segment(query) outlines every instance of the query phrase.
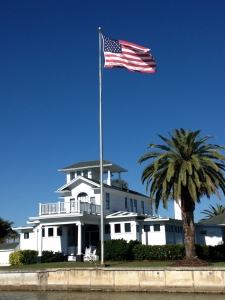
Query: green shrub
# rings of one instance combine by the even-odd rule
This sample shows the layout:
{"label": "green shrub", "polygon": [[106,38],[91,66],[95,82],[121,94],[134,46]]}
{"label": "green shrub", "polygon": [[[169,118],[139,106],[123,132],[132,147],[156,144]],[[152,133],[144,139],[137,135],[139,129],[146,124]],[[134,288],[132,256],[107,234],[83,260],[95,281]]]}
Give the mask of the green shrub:
{"label": "green shrub", "polygon": [[[104,256],[105,260],[118,261],[134,260],[133,248],[136,244],[137,245],[141,243],[136,240],[132,240],[128,242],[126,240],[122,239],[119,239],[115,240],[111,240],[105,241],[104,246]],[[97,256],[98,254],[101,258],[101,244],[98,244],[97,249]]]}
{"label": "green shrub", "polygon": [[36,259],[37,255],[38,252],[34,250],[18,250],[20,251],[13,252],[10,254],[9,259],[9,263],[12,265],[19,265],[34,264],[36,263]]}
{"label": "green shrub", "polygon": [[185,249],[184,245],[156,245],[152,246],[148,245],[144,245],[138,244],[140,245],[136,245],[133,249],[134,259],[137,260],[172,260],[183,259],[185,256]]}
{"label": "green shrub", "polygon": [[58,252],[48,251],[47,250],[42,252],[43,260],[45,263],[54,262],[63,262],[64,260],[64,254],[63,256],[62,252]]}
{"label": "green shrub", "polygon": [[22,265],[22,261],[23,255],[21,250],[17,251],[10,253],[9,258],[9,263],[12,265]]}
{"label": "green shrub", "polygon": [[[104,256],[105,260],[118,261],[123,261],[127,259],[128,251],[128,246],[126,241],[122,239],[117,239],[119,240],[113,240],[105,241],[104,246]],[[101,256],[101,245],[99,244],[97,248],[97,255]]]}
{"label": "green shrub", "polygon": [[22,250],[22,254],[21,263],[24,265],[32,264],[36,264],[36,260],[38,252],[39,251],[31,250]]}
{"label": "green shrub", "polygon": [[127,260],[134,260],[134,256],[133,249],[136,245],[140,245],[142,243],[136,240],[130,240],[127,245],[128,247]]}

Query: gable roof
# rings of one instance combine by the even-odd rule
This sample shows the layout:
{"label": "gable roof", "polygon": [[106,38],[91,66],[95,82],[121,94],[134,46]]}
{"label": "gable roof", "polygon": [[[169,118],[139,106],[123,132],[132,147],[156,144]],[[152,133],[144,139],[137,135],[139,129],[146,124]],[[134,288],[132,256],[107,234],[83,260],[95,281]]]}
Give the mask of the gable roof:
{"label": "gable roof", "polygon": [[[100,170],[100,160],[96,160],[92,161],[81,162],[65,167],[58,170],[64,172],[75,170],[86,169],[90,169],[99,168]],[[121,167],[106,160],[103,160],[103,168],[106,167],[107,167],[107,171],[108,169],[112,172],[127,172],[127,170]]]}
{"label": "gable roof", "polygon": [[218,215],[202,221],[200,222],[198,223],[200,224],[209,225],[213,225],[224,224],[225,226],[225,213],[221,213],[223,214]]}
{"label": "gable roof", "polygon": [[[83,177],[84,176],[78,176],[60,188],[56,190],[56,193],[60,193],[69,192],[71,191],[68,189],[70,185],[74,184],[76,181],[80,180],[84,182],[89,183],[93,185],[97,188],[100,188],[100,181]],[[141,196],[147,198],[149,198],[149,196],[147,196],[138,192],[129,189],[125,189],[113,186],[110,186],[106,184],[103,184],[104,188],[118,190],[122,192],[129,193],[134,195]]]}
{"label": "gable roof", "polygon": [[79,176],[75,178],[61,187],[62,188],[57,189],[56,193],[57,192],[63,192],[69,191],[71,190],[67,190],[68,187],[73,184],[77,181],[81,180],[82,181],[95,185],[96,187],[100,187],[100,182],[95,180],[95,181],[91,179],[83,177],[84,176]]}

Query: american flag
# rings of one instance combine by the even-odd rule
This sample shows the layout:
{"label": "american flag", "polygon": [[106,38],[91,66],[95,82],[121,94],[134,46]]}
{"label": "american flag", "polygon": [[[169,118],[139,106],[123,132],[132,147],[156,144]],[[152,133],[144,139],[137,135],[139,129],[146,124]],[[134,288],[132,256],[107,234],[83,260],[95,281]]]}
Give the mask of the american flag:
{"label": "american flag", "polygon": [[151,73],[156,72],[156,63],[154,59],[150,53],[150,49],[145,47],[134,44],[133,43],[120,40],[111,39],[103,35],[103,39],[104,45],[103,47],[104,51],[105,63],[104,68],[125,68],[129,70],[134,72]]}

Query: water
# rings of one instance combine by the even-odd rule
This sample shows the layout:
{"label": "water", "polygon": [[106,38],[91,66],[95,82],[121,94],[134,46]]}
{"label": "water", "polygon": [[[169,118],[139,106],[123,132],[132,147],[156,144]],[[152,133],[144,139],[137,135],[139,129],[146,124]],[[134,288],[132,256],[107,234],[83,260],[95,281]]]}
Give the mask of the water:
{"label": "water", "polygon": [[34,291],[30,292],[14,291],[13,292],[9,291],[0,291],[0,300],[63,300],[124,300],[211,300],[212,298],[215,300],[225,300],[225,294],[207,294],[191,293],[187,294],[183,293],[160,293],[142,292],[144,293],[136,292],[75,292],[66,292],[44,291],[38,292]]}

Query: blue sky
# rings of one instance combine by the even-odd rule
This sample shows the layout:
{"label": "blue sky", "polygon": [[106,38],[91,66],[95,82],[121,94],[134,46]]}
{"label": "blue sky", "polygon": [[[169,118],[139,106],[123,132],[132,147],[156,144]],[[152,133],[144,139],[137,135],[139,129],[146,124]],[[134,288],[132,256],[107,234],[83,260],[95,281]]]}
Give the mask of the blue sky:
{"label": "blue sky", "polygon": [[[131,189],[146,193],[140,179],[144,165],[138,165],[137,160],[146,152],[148,144],[160,142],[157,133],[165,136],[175,128],[202,130],[202,136],[209,135],[216,136],[210,141],[225,146],[224,124],[225,100],[224,72],[225,68],[225,2],[221,0],[177,1],[123,0],[91,1],[53,0],[0,0],[0,38],[1,42],[0,61],[0,97],[1,101],[0,120],[0,149],[1,217],[14,222],[16,226],[25,225],[28,217],[38,215],[38,203],[58,202],[58,196],[53,192],[65,183],[65,174],[58,172],[60,168],[82,161],[99,159],[99,112],[98,27],[101,26],[103,34],[112,38],[126,40],[149,48],[157,63],[157,74],[140,74],[121,69],[103,69],[103,118],[104,158],[128,170],[123,177],[128,183]],[[201,204],[196,206],[195,221],[202,217],[200,211],[221,202],[214,197],[210,200],[203,198]],[[169,211],[159,208],[159,215],[173,217],[173,209],[170,204]]]}

